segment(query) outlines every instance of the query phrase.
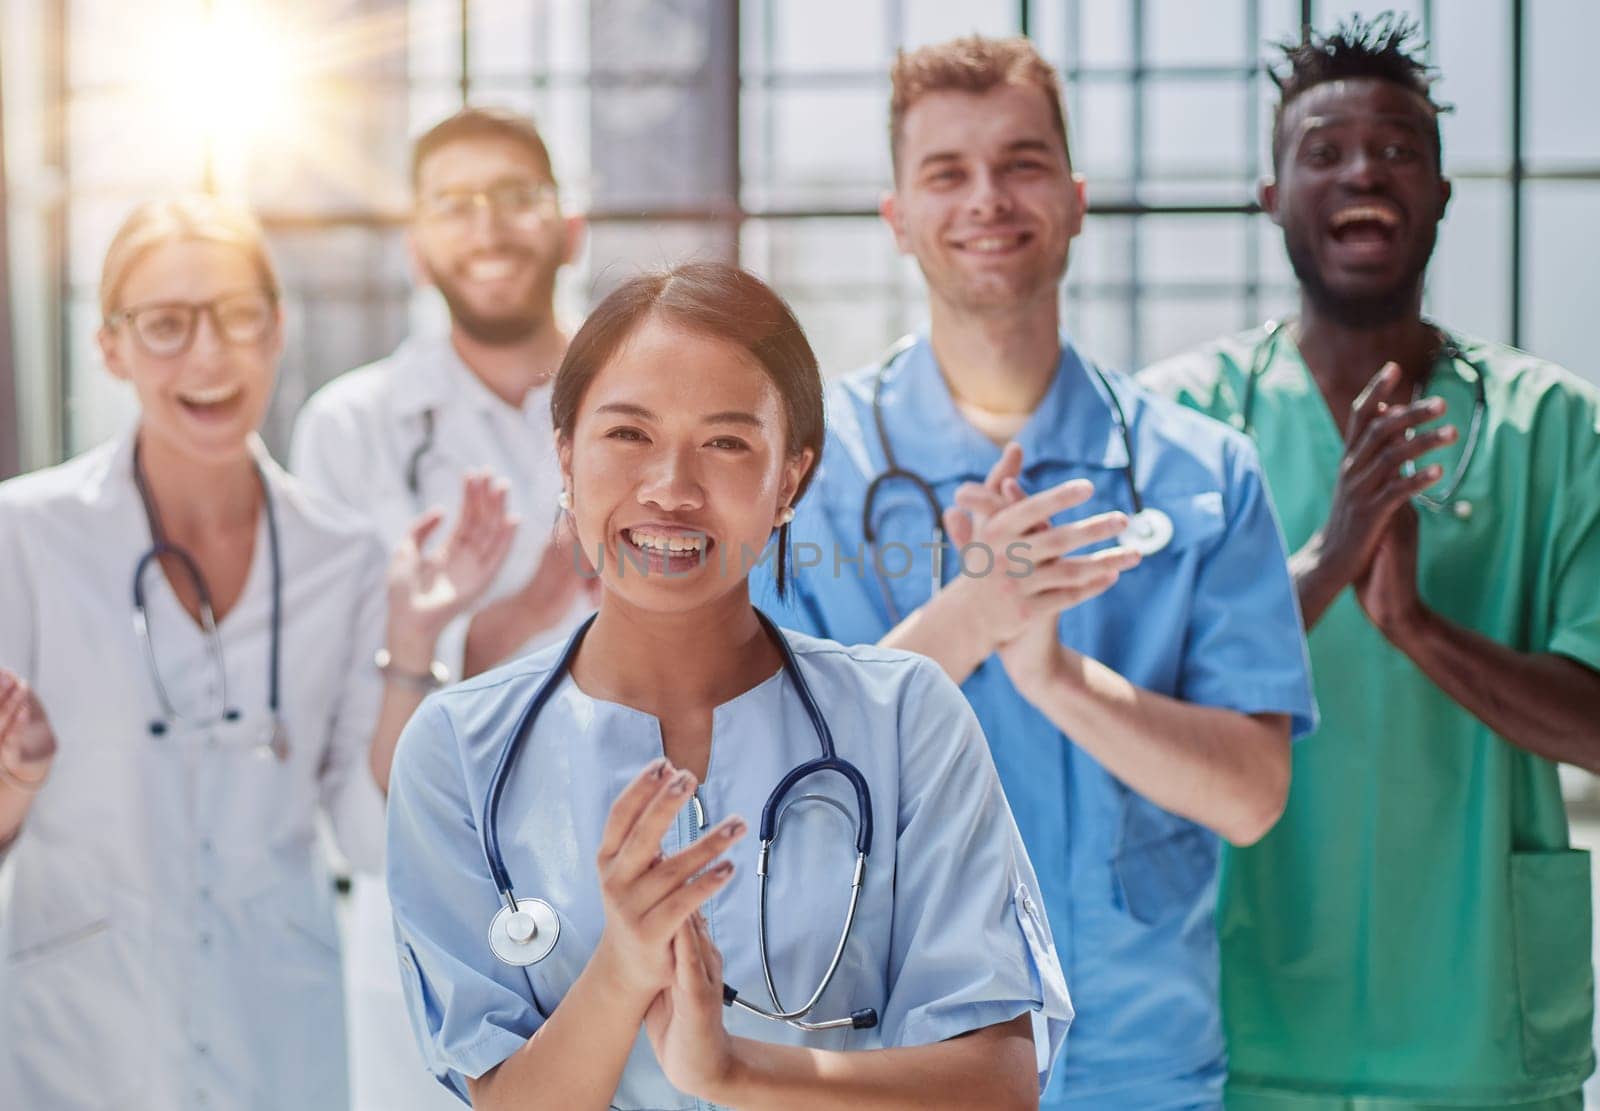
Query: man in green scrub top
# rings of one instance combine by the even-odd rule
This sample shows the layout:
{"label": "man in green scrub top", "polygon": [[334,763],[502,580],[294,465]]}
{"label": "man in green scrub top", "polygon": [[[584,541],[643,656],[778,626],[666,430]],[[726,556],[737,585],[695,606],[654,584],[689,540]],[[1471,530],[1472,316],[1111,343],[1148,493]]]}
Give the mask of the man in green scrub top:
{"label": "man in green scrub top", "polygon": [[1275,181],[1262,186],[1262,205],[1281,229],[1302,293],[1297,319],[1219,342],[1145,371],[1145,384],[1253,434],[1282,520],[1310,646],[1322,726],[1296,747],[1287,814],[1264,840],[1227,856],[1218,911],[1231,1074],[1227,1104],[1237,1111],[1426,1107],[1581,1108],[1580,1085],[1594,1068],[1589,854],[1571,849],[1556,765],[1600,765],[1600,392],[1557,366],[1423,319],[1424,274],[1449,197],[1428,70],[1408,52],[1412,28],[1384,17],[1289,47],[1274,130]]}

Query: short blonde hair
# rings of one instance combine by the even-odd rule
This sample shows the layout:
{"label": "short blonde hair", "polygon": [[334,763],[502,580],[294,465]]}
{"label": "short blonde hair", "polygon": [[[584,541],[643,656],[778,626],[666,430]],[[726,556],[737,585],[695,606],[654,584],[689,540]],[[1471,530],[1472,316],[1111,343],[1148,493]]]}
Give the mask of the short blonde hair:
{"label": "short blonde hair", "polygon": [[903,140],[904,116],[919,99],[932,93],[952,91],[982,94],[1002,85],[1031,86],[1044,93],[1070,167],[1070,154],[1060,78],[1054,67],[1040,55],[1030,40],[1022,36],[997,39],[969,35],[908,52],[898,51],[891,73],[890,132],[891,156],[896,179],[899,173],[899,148]]}
{"label": "short blonde hair", "polygon": [[122,289],[130,272],[152,249],[171,242],[200,241],[225,244],[242,250],[256,269],[264,290],[276,299],[281,289],[262,228],[247,208],[205,194],[186,194],[140,204],[123,222],[109,246],[103,263],[100,290],[101,318],[108,323],[119,308]]}

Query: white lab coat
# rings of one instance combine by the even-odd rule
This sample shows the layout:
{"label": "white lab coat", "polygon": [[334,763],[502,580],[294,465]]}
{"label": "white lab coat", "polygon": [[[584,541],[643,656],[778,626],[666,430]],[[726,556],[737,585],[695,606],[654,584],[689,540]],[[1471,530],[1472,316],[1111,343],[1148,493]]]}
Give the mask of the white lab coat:
{"label": "white lab coat", "polygon": [[[161,710],[132,621],[131,574],[152,539],[132,478],[132,431],[65,464],[0,484],[0,660],[36,686],[60,746],[51,772],[0,868],[0,1105],[25,1109],[167,1111],[174,1108],[339,1109],[346,1106],[346,1063],[339,953],[328,872],[317,845],[318,812],[326,814],[347,857],[369,868],[382,860],[382,798],[368,771],[368,749],[382,690],[370,660],[383,627],[385,551],[375,534],[339,515],[259,453],[277,515],[282,563],[281,704],[292,754],[286,764],[262,757],[247,743],[267,722],[272,563],[263,513],[245,592],[220,624],[228,700],[243,716],[236,725],[149,732]],[[198,714],[213,704],[216,675],[199,626],[186,615],[158,566],[145,573],[149,618],[163,676],[176,706]]]}
{"label": "white lab coat", "polygon": [[[449,528],[459,507],[465,473],[486,467],[509,482],[508,509],[523,521],[502,569],[481,604],[507,596],[523,586],[535,570],[556,519],[560,480],[551,425],[549,385],[530,392],[519,410],[507,404],[484,385],[463,362],[446,335],[409,337],[390,357],[341,375],[309,398],[296,421],[290,460],[296,474],[373,522],[391,545],[399,542],[416,516],[437,505],[447,511],[441,533]],[[354,884],[347,942],[346,986],[350,1004],[352,1111],[452,1111],[460,1105],[430,1078],[409,1027],[393,949],[391,908],[381,880],[363,875]],[[441,638],[438,656],[459,677],[469,616],[456,621]],[[561,639],[589,610],[580,599],[562,623],[524,646],[531,650]],[[417,493],[407,487],[408,465],[426,438],[424,413],[432,413],[432,444],[419,456]]]}

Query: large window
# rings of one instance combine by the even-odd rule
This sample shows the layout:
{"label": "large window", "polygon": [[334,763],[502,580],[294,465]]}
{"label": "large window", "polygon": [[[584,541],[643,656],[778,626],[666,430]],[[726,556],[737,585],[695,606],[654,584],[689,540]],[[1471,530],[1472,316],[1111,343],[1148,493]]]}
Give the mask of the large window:
{"label": "large window", "polygon": [[266,220],[288,286],[291,339],[267,439],[281,449],[291,415],[310,390],[338,372],[389,352],[409,328],[439,326],[440,306],[411,287],[403,233],[410,137],[466,100],[528,109],[547,131],[568,205],[593,212],[590,244],[562,285],[562,308],[574,317],[629,268],[702,253],[741,260],[771,278],[794,303],[830,373],[867,362],[921,317],[920,279],[875,216],[888,176],[886,70],[895,50],[968,32],[1029,34],[1065,76],[1075,162],[1089,179],[1092,210],[1063,291],[1066,326],[1105,365],[1124,370],[1284,311],[1293,286],[1274,227],[1253,209],[1255,183],[1265,170],[1273,90],[1262,69],[1272,43],[1354,11],[1398,6],[1423,22],[1444,76],[1437,94],[1458,107],[1444,122],[1446,162],[1457,188],[1431,273],[1430,310],[1462,330],[1523,344],[1594,377],[1600,370],[1577,331],[1600,292],[1600,122],[1587,107],[1600,87],[1584,46],[1600,35],[1600,6],[1585,0],[1461,0],[1357,5],[1301,0],[629,0],[331,0],[0,0],[13,324],[24,464],[37,465],[97,442],[126,417],[130,399],[103,372],[94,345],[98,264],[114,226],[137,200],[182,187],[244,193]]}

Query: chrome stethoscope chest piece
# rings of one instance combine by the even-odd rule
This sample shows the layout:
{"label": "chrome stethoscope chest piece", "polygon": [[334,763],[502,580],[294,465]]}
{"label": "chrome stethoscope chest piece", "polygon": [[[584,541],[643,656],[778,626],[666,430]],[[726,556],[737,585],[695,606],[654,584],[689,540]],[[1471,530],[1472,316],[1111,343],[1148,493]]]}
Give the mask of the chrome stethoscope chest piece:
{"label": "chrome stethoscope chest piece", "polygon": [[1131,516],[1128,525],[1117,538],[1119,544],[1135,551],[1144,556],[1152,555],[1164,549],[1171,541],[1174,535],[1174,525],[1169,515],[1157,508],[1147,506]]}
{"label": "chrome stethoscope chest piece", "polygon": [[539,898],[522,898],[517,900],[515,912],[508,906],[503,906],[492,919],[489,929],[489,944],[496,957],[507,964],[515,966],[527,966],[543,960],[553,950],[560,932],[559,918],[551,904]]}

